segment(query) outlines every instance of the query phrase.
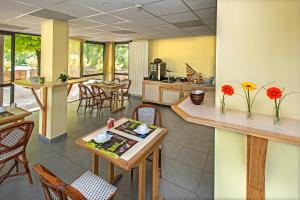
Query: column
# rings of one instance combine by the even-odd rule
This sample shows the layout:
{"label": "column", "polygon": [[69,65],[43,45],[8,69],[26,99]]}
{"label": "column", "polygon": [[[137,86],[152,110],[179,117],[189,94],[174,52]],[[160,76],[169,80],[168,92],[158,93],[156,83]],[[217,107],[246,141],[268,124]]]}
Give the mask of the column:
{"label": "column", "polygon": [[[59,74],[63,72],[67,72],[68,62],[68,50],[69,28],[68,23],[66,22],[54,20],[49,20],[41,23],[41,76],[46,77],[46,82],[55,82],[59,76]],[[58,87],[49,87],[47,92],[44,88],[41,92],[41,98],[43,102],[46,102],[46,116],[43,116],[40,112],[40,121],[45,119],[46,123],[44,128],[40,122],[40,125],[39,130],[41,134],[43,128],[45,129],[44,139],[51,141],[56,138],[65,134],[67,129],[67,86],[60,86]]]}
{"label": "column", "polygon": [[114,43],[112,42],[108,42],[106,43],[105,52],[105,62],[104,67],[105,65],[104,74],[104,78],[105,80],[109,80],[113,79],[114,75]]}

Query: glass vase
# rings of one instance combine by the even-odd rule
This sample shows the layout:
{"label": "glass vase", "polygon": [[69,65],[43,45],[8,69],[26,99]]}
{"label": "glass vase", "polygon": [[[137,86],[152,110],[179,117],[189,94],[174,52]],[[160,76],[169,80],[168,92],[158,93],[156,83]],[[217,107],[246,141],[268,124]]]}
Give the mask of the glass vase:
{"label": "glass vase", "polygon": [[281,121],[280,120],[280,108],[276,108],[276,106],[274,109],[273,122],[274,125],[280,125]]}
{"label": "glass vase", "polygon": [[221,115],[225,115],[225,102],[226,101],[222,100],[220,102],[220,113]]}
{"label": "glass vase", "polygon": [[249,105],[247,105],[247,119],[253,119],[251,106]]}

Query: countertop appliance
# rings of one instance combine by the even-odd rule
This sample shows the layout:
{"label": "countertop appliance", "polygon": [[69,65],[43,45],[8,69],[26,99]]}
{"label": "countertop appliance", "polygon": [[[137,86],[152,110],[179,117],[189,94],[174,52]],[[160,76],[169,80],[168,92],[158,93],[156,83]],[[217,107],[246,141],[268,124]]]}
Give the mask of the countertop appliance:
{"label": "countertop appliance", "polygon": [[162,62],[162,60],[158,58],[157,58],[151,63],[150,64],[149,69],[150,73],[149,78],[151,80],[162,80],[163,78],[166,74],[166,63]]}

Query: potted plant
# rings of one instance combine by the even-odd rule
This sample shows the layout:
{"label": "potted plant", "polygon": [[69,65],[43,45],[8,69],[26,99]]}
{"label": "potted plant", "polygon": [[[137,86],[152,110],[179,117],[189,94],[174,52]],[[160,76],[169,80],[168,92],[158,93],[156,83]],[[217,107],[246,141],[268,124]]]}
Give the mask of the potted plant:
{"label": "potted plant", "polygon": [[69,75],[68,74],[64,72],[65,73],[61,73],[58,78],[59,79],[63,82],[67,81],[69,77]]}

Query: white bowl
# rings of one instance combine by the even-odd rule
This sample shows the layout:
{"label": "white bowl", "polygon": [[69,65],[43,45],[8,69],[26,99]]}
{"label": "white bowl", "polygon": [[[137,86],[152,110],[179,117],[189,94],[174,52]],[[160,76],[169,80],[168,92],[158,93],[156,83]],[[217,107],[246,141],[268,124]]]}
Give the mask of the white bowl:
{"label": "white bowl", "polygon": [[112,135],[110,135],[105,132],[99,134],[93,139],[98,143],[104,143],[108,141],[112,138]]}

